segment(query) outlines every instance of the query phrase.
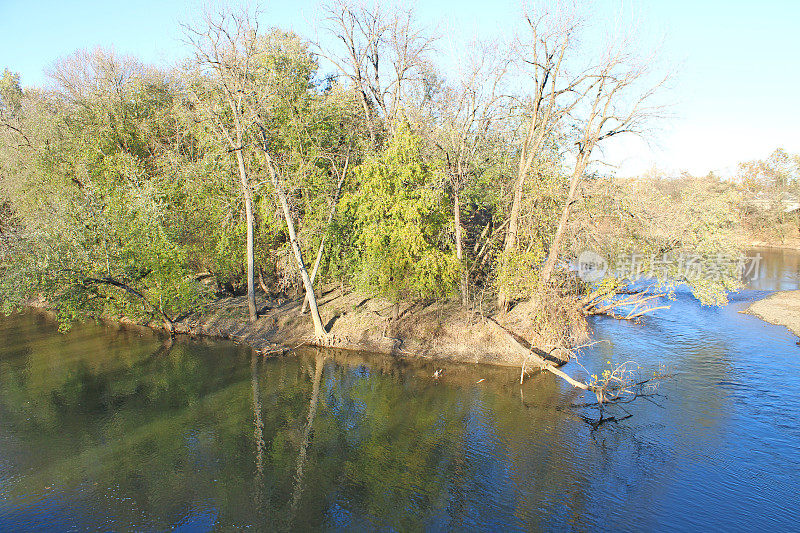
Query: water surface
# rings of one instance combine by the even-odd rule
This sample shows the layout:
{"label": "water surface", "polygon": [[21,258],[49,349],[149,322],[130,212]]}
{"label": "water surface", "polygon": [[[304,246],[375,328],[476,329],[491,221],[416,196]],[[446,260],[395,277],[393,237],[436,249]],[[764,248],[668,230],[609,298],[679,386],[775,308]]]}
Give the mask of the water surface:
{"label": "water surface", "polygon": [[[0,531],[100,529],[122,531],[269,529],[410,530],[709,530],[798,529],[800,522],[800,366],[795,336],[739,311],[771,290],[797,288],[798,253],[762,250],[764,276],[722,308],[701,307],[688,293],[679,292],[670,310],[660,311],[638,324],[597,317],[591,323],[597,343],[580,358],[590,373],[624,360],[636,360],[647,373],[665,364],[676,377],[662,384],[655,402],[640,400],[624,407],[634,417],[593,431],[569,405],[582,399],[551,375],[535,375],[519,386],[519,371],[479,367],[448,367],[442,380],[431,379],[435,366],[342,352],[308,350],[291,357],[261,359],[232,343],[191,340],[170,342],[151,333],[86,324],[63,336],[46,317],[32,313],[0,320]],[[581,370],[572,362],[564,370],[579,376]]]}

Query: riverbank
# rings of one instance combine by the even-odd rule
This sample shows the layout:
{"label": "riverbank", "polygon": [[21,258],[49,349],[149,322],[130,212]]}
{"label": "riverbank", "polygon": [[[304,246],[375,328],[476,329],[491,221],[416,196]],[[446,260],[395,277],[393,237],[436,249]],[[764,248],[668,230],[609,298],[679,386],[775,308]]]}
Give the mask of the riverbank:
{"label": "riverbank", "polygon": [[793,240],[786,242],[772,242],[753,240],[749,240],[747,246],[754,248],[769,248],[774,249],[789,250],[800,251],[800,240]]}
{"label": "riverbank", "polygon": [[785,291],[773,294],[764,299],[751,304],[745,312],[761,318],[763,320],[772,324],[785,326],[795,335],[800,336],[800,291]]}
{"label": "riverbank", "polygon": [[[610,416],[630,409],[634,417],[593,430],[579,416],[590,412],[572,406],[591,399],[542,372],[519,382],[520,368],[442,363],[434,359],[408,359],[357,352],[300,348],[289,357],[251,357],[251,351],[210,339],[162,341],[136,334],[76,325],[70,334],[58,334],[52,324],[17,316],[0,323],[0,424],[4,513],[0,513],[0,529],[35,529],[45,521],[74,529],[167,530],[183,524],[211,529],[257,528],[265,524],[265,508],[272,523],[287,524],[296,500],[295,529],[329,527],[332,511],[352,530],[371,524],[401,524],[407,529],[429,528],[452,509],[468,509],[443,525],[454,529],[495,530],[498,523],[523,532],[562,522],[566,511],[577,517],[576,528],[669,529],[676,516],[691,515],[690,529],[732,528],[757,520],[763,529],[789,529],[800,520],[795,502],[799,439],[791,420],[800,418],[800,368],[794,363],[795,339],[766,323],[738,313],[738,305],[711,309],[688,297],[678,297],[669,313],[657,313],[641,323],[592,318],[594,344],[584,349],[579,362],[564,370],[577,377],[601,371],[608,365],[634,359],[644,375],[666,363],[676,379],[662,382],[652,399],[606,408]],[[638,488],[618,495],[607,489],[614,476]],[[782,280],[785,272],[772,263],[764,274]],[[782,384],[774,385],[778,367]]]}
{"label": "riverbank", "polygon": [[[260,293],[257,298],[259,317],[255,322],[249,323],[246,296],[226,297],[215,300],[200,313],[188,316],[174,322],[174,333],[231,340],[246,345],[263,355],[280,354],[302,345],[315,345],[354,351],[369,352],[407,358],[422,358],[461,363],[475,363],[519,367],[525,357],[519,344],[528,338],[535,347],[552,343],[550,339],[524,328],[531,322],[529,306],[520,305],[501,319],[488,318],[455,302],[403,302],[396,304],[381,298],[368,297],[355,291],[343,290],[337,285],[323,289],[318,299],[319,311],[329,336],[324,340],[315,339],[310,314],[301,314],[302,300],[271,299]],[[562,361],[537,350],[537,354],[558,363]],[[155,329],[163,329],[162,323],[147,324]]]}

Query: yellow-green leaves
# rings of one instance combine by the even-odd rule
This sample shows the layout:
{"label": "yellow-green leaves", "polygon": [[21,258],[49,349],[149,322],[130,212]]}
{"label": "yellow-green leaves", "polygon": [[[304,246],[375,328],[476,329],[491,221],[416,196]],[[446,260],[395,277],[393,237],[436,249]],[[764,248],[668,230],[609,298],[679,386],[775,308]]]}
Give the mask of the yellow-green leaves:
{"label": "yellow-green leaves", "polygon": [[442,234],[448,223],[448,208],[438,173],[425,166],[420,156],[418,143],[407,124],[400,124],[385,151],[380,155],[353,169],[353,187],[342,199],[339,221],[339,235],[347,264],[346,271],[357,284],[364,288],[395,299],[414,297],[443,296],[453,291],[457,280],[458,266],[450,246],[443,244]]}

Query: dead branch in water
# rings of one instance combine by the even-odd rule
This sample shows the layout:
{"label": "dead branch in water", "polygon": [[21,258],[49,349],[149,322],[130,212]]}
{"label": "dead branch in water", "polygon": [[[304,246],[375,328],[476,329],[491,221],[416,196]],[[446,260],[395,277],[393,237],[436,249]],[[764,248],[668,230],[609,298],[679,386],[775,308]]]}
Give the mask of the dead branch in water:
{"label": "dead branch in water", "polygon": [[[521,385],[524,380],[526,366],[529,361],[540,370],[545,370],[561,378],[575,388],[596,394],[596,402],[571,405],[575,408],[597,408],[601,414],[597,420],[581,415],[582,419],[596,429],[605,422],[618,422],[631,417],[630,413],[623,417],[605,416],[605,410],[607,406],[629,403],[639,398],[651,399],[655,393],[659,381],[668,377],[663,368],[653,372],[653,377],[646,379],[638,379],[641,367],[633,361],[627,361],[605,370],[600,375],[592,374],[578,361],[578,354],[580,349],[597,343],[592,343],[570,350],[561,346],[555,346],[548,352],[529,345],[490,317],[486,318],[504,335],[523,358],[520,379]],[[585,381],[578,380],[558,368],[572,359],[590,378]],[[554,351],[562,351],[568,355],[566,360],[553,356]]]}
{"label": "dead branch in water", "polygon": [[[579,302],[581,312],[586,316],[599,315],[606,315],[616,319],[634,320],[646,314],[659,309],[669,309],[669,305],[655,306],[647,302],[667,296],[666,292],[657,291],[655,286],[650,286],[640,290],[633,291],[627,290],[623,293],[622,289],[612,288],[599,288],[585,297]],[[626,313],[620,314],[615,311],[631,306],[633,307]],[[626,295],[620,298],[621,293]]]}
{"label": "dead branch in water", "polygon": [[[621,395],[614,399],[603,402],[591,402],[579,404],[574,403],[569,406],[574,409],[596,409],[600,415],[595,419],[584,414],[579,415],[582,420],[592,427],[592,432],[608,422],[619,422],[634,416],[622,406],[640,399],[646,400],[663,409],[663,404],[656,402],[653,398],[661,396],[657,391],[659,382],[672,376],[662,371],[654,372],[652,378],[647,379],[636,382],[628,387],[626,393]],[[606,415],[606,408],[616,406],[624,412],[624,416]]]}

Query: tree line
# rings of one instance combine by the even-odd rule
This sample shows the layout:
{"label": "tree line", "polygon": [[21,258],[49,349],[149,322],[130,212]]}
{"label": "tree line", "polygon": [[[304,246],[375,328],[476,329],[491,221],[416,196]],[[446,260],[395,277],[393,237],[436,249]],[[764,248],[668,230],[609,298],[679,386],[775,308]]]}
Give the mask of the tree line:
{"label": "tree line", "polygon": [[[241,10],[207,11],[200,22],[183,27],[188,58],[173,68],[157,67],[101,49],[76,52],[53,65],[48,88],[24,87],[18,74],[5,70],[0,81],[0,298],[6,311],[43,297],[65,326],[80,317],[107,315],[163,321],[168,326],[219,293],[247,294],[249,319],[258,318],[257,291],[306,296],[318,336],[326,334],[315,305],[315,287],[330,281],[390,299],[452,299],[501,316],[521,301],[535,303],[537,319],[568,306],[577,309],[598,287],[576,280],[568,267],[580,250],[678,252],[692,247],[707,255],[731,251],[729,204],[699,210],[704,216],[667,232],[653,220],[669,211],[602,170],[602,147],[614,136],[644,134],[661,113],[656,97],[668,78],[652,72],[652,57],[639,54],[624,35],[599,44],[589,38],[587,14],[568,9],[524,11],[519,32],[501,41],[470,41],[455,65],[442,65],[439,35],[422,25],[412,11],[336,0],[322,6],[319,22],[326,40],[318,42],[278,28],[264,28],[258,13]],[[690,282],[710,301],[735,284],[728,278]],[[605,285],[606,295],[625,285],[622,279]]]}

